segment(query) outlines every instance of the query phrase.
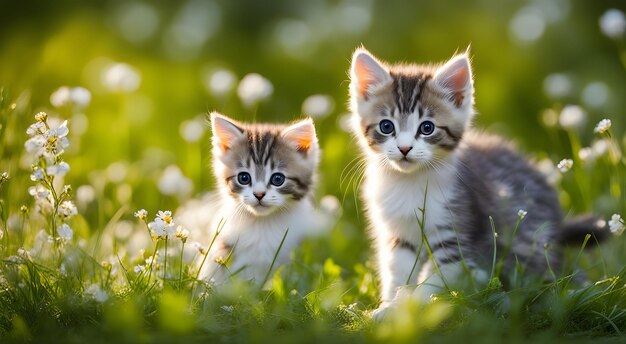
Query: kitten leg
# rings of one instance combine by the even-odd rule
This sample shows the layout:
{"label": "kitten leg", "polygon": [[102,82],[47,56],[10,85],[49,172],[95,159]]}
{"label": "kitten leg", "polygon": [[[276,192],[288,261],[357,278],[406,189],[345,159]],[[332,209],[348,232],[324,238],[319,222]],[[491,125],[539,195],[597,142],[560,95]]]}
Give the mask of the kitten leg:
{"label": "kitten leg", "polygon": [[391,241],[387,241],[379,245],[378,256],[379,269],[382,287],[381,300],[381,305],[371,314],[375,320],[381,320],[389,308],[393,306],[395,302],[405,294],[402,287],[407,285],[407,281],[410,283],[416,281],[419,266],[415,266],[417,258],[417,248],[410,243],[397,238]]}

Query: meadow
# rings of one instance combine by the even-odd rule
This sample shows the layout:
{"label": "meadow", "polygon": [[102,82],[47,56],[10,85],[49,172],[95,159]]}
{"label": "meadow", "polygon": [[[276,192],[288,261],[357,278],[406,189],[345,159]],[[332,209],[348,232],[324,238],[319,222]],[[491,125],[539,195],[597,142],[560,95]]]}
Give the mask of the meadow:
{"label": "meadow", "polygon": [[[0,13],[0,342],[7,342],[303,342],[513,342],[622,342],[626,333],[626,242],[622,236],[626,211],[626,96],[625,5],[618,1],[589,2],[582,0],[489,2],[448,0],[427,3],[392,1],[274,1],[271,6],[257,1],[188,1],[177,3],[60,1],[43,1],[3,4]],[[361,44],[386,61],[440,62],[470,46],[475,77],[477,119],[474,127],[508,138],[538,166],[557,190],[566,216],[593,212],[607,221],[612,235],[601,244],[590,238],[583,246],[568,248],[565,270],[554,272],[554,282],[543,282],[526,275],[504,284],[507,276],[494,276],[487,287],[474,290],[452,290],[435,296],[428,305],[408,301],[381,323],[372,322],[368,313],[377,307],[379,289],[359,193],[358,146],[347,129],[348,68],[352,51]],[[149,224],[170,214],[188,202],[214,190],[207,113],[214,110],[244,121],[287,122],[307,115],[314,119],[323,152],[316,200],[339,204],[341,215],[333,229],[323,237],[309,239],[291,255],[291,264],[268,276],[265,289],[234,278],[229,289],[215,289],[197,278],[198,268],[191,262],[205,257],[213,242],[197,242],[182,228],[166,233]]]}

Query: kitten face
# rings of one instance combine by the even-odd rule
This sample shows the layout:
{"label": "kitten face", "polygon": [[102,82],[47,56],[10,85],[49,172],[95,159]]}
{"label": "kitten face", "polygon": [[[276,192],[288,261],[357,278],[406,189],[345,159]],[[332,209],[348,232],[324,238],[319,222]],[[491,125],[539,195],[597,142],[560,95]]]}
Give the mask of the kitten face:
{"label": "kitten face", "polygon": [[245,125],[213,112],[211,116],[213,136],[214,173],[219,183],[236,202],[251,214],[258,216],[267,215],[279,209],[286,209],[291,204],[307,196],[313,187],[314,177],[318,162],[318,144],[313,123],[309,118],[289,126],[273,125]]}
{"label": "kitten face", "polygon": [[351,105],[353,113],[353,127],[366,151],[385,165],[395,170],[407,173],[441,165],[444,158],[456,148],[473,114],[473,94],[472,75],[467,55],[456,56],[442,66],[388,66],[380,62],[364,49],[358,49],[353,56],[351,72]]}

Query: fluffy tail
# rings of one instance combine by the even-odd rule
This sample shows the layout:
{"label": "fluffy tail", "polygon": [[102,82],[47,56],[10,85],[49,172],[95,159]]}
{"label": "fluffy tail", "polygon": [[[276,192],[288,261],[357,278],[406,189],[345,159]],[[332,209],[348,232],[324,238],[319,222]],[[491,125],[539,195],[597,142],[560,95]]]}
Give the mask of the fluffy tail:
{"label": "fluffy tail", "polygon": [[584,241],[587,234],[592,235],[585,247],[594,247],[595,242],[600,242],[606,239],[610,234],[605,221],[593,215],[582,215],[567,221],[562,224],[558,239],[560,243],[569,246],[580,247]]}

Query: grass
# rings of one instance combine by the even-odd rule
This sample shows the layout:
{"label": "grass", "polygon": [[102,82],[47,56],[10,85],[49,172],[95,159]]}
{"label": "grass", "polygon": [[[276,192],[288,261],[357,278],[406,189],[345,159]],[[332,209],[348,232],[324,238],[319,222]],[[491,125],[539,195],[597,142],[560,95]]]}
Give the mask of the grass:
{"label": "grass", "polygon": [[[377,306],[378,290],[374,269],[366,251],[359,258],[349,257],[355,250],[340,253],[352,243],[344,230],[354,218],[341,221],[328,237],[308,240],[291,257],[291,263],[266,276],[263,289],[234,277],[228,287],[216,287],[196,279],[200,270],[190,263],[195,259],[204,262],[219,232],[208,242],[195,246],[182,234],[174,235],[175,228],[163,227],[171,236],[157,235],[148,218],[132,219],[131,203],[108,209],[119,193],[104,190],[96,203],[80,206],[79,214],[63,214],[57,207],[45,208],[46,202],[58,205],[65,201],[81,202],[76,191],[65,186],[72,173],[65,176],[48,170],[50,165],[79,160],[80,152],[71,152],[72,140],[66,152],[55,151],[52,160],[24,154],[25,135],[19,135],[31,122],[30,105],[20,109],[3,89],[0,95],[0,147],[2,166],[8,166],[11,172],[0,184],[0,262],[0,338],[3,342],[140,342],[153,343],[177,341],[192,342],[341,342],[360,343],[383,342],[418,342],[435,343],[464,341],[552,343],[556,342],[621,341],[626,330],[626,266],[617,259],[623,245],[618,239],[603,245],[601,250],[577,248],[567,251],[567,268],[550,283],[538,281],[517,271],[510,276],[501,276],[502,263],[494,253],[491,282],[478,291],[447,290],[425,305],[408,300],[381,323],[373,323],[368,313]],[[598,137],[609,142],[609,152],[598,156],[591,166],[575,158],[573,170],[563,174],[562,188],[581,188],[591,200],[603,197],[604,189],[596,191],[585,184],[598,183],[585,169],[609,175],[610,187],[608,193],[621,199],[624,164],[616,136],[608,132]],[[17,165],[28,159],[45,172],[41,183],[50,195],[36,201],[27,193],[34,184],[28,170]],[[348,185],[360,179],[358,164],[343,178]],[[72,236],[59,230],[65,223],[72,228]],[[129,187],[141,190],[141,180]],[[596,246],[592,239],[583,245]],[[512,281],[506,288],[501,280]]]}

